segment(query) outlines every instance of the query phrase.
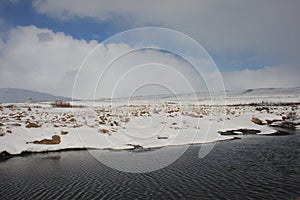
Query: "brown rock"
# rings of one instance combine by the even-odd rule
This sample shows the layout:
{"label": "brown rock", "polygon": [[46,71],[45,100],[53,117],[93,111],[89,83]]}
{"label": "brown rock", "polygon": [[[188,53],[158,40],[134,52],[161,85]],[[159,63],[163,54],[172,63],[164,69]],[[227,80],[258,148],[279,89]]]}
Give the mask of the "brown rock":
{"label": "brown rock", "polygon": [[22,124],[18,123],[13,123],[9,125],[13,126],[22,126]]}
{"label": "brown rock", "polygon": [[61,141],[61,139],[59,135],[54,135],[53,134],[52,139],[44,139],[39,141],[37,140],[32,143],[36,144],[43,144],[52,145],[59,144]]}
{"label": "brown rock", "polygon": [[38,128],[42,126],[36,123],[30,122],[29,121],[26,125],[26,128]]}
{"label": "brown rock", "polygon": [[100,129],[99,131],[102,133],[106,134],[111,135],[109,131],[110,130],[104,129]]}
{"label": "brown rock", "polygon": [[263,125],[263,124],[262,120],[259,119],[255,117],[254,116],[251,120],[252,122],[259,125]]}
{"label": "brown rock", "polygon": [[277,120],[279,119],[272,120],[266,119],[267,124],[269,124],[269,125],[273,123],[274,122],[283,121],[281,120]]}
{"label": "brown rock", "polygon": [[68,131],[63,131],[62,129],[61,134],[61,135],[65,135],[68,134]]}

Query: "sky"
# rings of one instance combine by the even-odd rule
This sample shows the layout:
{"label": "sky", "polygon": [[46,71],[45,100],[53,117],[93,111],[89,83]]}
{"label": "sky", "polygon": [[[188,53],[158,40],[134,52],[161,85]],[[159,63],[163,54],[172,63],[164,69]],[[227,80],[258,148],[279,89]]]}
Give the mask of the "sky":
{"label": "sky", "polygon": [[[166,88],[183,92],[187,89],[181,86],[191,81],[194,90],[199,91],[207,89],[209,82],[216,82],[213,74],[202,74],[202,80],[196,81],[189,64],[178,57],[161,51],[138,52],[122,61],[132,68],[122,67],[123,63],[116,63],[109,75],[99,82],[99,75],[104,69],[103,65],[123,53],[135,49],[137,44],[130,46],[124,41],[117,43],[111,40],[112,45],[106,41],[120,33],[134,28],[151,27],[159,27],[174,30],[185,35],[200,44],[208,55],[207,62],[211,59],[218,69],[226,90],[257,88],[290,87],[300,87],[299,75],[300,69],[300,1],[294,0],[283,1],[279,0],[189,0],[185,1],[171,0],[159,1],[129,0],[103,1],[91,0],[87,1],[73,0],[0,0],[0,87],[23,88],[47,92],[57,95],[72,96],[76,84],[76,95],[80,98],[92,98],[97,88],[97,97],[104,97],[111,94],[110,92],[118,82],[118,95],[122,96],[130,94],[135,90],[152,81],[161,85],[161,89],[154,88],[149,93],[163,93]],[[90,57],[83,68],[81,63],[96,46],[97,57],[94,62]],[[171,33],[175,45],[171,49],[184,46],[184,42],[176,40]],[[184,80],[177,77],[171,69],[176,69],[184,76]],[[125,73],[138,64],[143,65],[133,73]],[[191,55],[190,60],[200,59],[198,55]],[[115,82],[110,82],[113,76],[119,76]],[[144,75],[154,74],[151,79]],[[172,64],[173,68],[163,67]],[[147,37],[154,36],[147,32]],[[81,81],[76,83],[76,77]],[[148,82],[141,83],[146,78]],[[92,68],[96,64],[98,69]],[[163,42],[162,35],[158,34]]]}

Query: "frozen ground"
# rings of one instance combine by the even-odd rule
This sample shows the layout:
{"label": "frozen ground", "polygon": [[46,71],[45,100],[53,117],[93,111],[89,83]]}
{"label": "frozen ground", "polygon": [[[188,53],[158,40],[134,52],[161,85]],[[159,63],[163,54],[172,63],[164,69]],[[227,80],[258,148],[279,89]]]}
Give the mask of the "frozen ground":
{"label": "frozen ground", "polygon": [[69,108],[53,108],[50,102],[36,103],[10,103],[0,104],[0,152],[6,152],[10,154],[19,154],[23,152],[37,152],[76,148],[123,149],[130,149],[138,147],[147,148],[163,147],[164,146],[212,142],[220,140],[232,139],[234,135],[253,134],[253,130],[257,134],[274,134],[278,132],[269,125],[279,126],[286,125],[293,129],[299,128],[299,109],[300,97],[299,88],[288,90],[260,90],[228,93],[226,98],[212,101],[206,93],[198,94],[195,100],[192,95],[183,95],[176,99],[169,97],[148,99],[144,98],[137,98],[130,101],[123,99],[112,101],[100,101],[96,102],[88,101],[70,102],[77,107]]}

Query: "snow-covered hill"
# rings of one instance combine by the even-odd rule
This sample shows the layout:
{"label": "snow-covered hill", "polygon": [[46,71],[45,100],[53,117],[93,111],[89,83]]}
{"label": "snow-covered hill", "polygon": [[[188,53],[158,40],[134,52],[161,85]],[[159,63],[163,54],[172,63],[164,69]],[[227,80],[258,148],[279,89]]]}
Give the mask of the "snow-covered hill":
{"label": "snow-covered hill", "polygon": [[0,88],[0,103],[23,103],[29,100],[38,101],[50,101],[61,100],[68,101],[72,99],[70,98],[64,97],[51,95],[51,94],[40,92],[30,90],[13,88]]}

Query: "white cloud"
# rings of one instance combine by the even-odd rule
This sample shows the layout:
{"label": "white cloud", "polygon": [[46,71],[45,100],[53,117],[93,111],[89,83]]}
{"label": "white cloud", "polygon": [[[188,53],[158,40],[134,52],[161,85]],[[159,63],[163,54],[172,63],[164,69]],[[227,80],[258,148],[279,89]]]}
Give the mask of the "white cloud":
{"label": "white cloud", "polygon": [[[1,72],[0,77],[0,83],[1,87],[11,87],[24,88],[53,93],[59,95],[71,96],[75,77],[78,71],[80,65],[91,50],[98,44],[96,51],[88,57],[89,58],[79,72],[75,92],[75,97],[82,98],[93,98],[98,79],[108,62],[125,52],[132,50],[131,46],[121,43],[116,44],[112,43],[105,45],[99,44],[95,41],[87,42],[84,40],[77,40],[62,33],[55,33],[48,29],[43,29],[32,26],[25,26],[23,27],[17,27],[9,32],[8,38],[0,52],[0,58],[1,62],[0,67]],[[180,82],[195,81],[194,85],[200,80],[195,79],[190,67],[172,55],[157,51],[137,51],[120,59],[115,63],[106,71],[98,89],[97,98],[110,96],[114,86],[120,77],[124,78],[120,83],[114,95],[121,96],[129,95],[133,89],[147,80],[165,85],[168,88],[173,88],[172,90],[177,93],[187,92],[186,87]],[[133,67],[153,62],[146,67],[130,71]],[[162,64],[173,67],[179,72],[161,66]],[[155,91],[147,91],[150,93],[155,93]],[[195,89],[199,89],[198,85]]]}
{"label": "white cloud", "polygon": [[217,0],[195,0],[183,1],[179,0],[165,1],[146,1],[135,0],[119,1],[101,0],[103,1],[92,0],[87,2],[78,0],[35,0],[33,5],[37,12],[56,18],[66,20],[76,17],[91,17],[100,20],[111,20],[115,15],[131,20],[131,25],[140,26],[151,24],[157,24],[178,30],[183,32],[194,38],[213,53],[223,55],[232,54],[242,51],[253,51],[259,60],[275,60],[279,63],[296,63],[300,64],[299,58],[300,44],[300,23],[299,18],[300,2],[291,0],[286,1],[274,0],[261,1],[259,0],[246,1],[234,0],[221,1]]}
{"label": "white cloud", "polygon": [[265,67],[261,69],[255,70],[244,70],[240,71],[228,72],[222,74],[226,88],[231,89],[239,89],[262,88],[273,88],[296,87],[300,87],[299,70],[299,66],[294,66],[288,65],[284,66],[271,66]]}
{"label": "white cloud", "polygon": [[5,47],[5,44],[1,38],[0,39],[0,52],[1,50],[1,49]]}
{"label": "white cloud", "polygon": [[77,69],[81,62],[90,50],[97,44],[95,41],[87,42],[83,40],[76,40],[69,36],[67,36],[63,33],[55,33],[48,29],[40,29],[34,26],[26,26],[24,27],[17,27],[11,30],[8,36],[8,40],[5,42],[5,46],[0,50],[0,58],[1,62],[0,67],[1,72],[0,77],[0,83],[1,87],[15,87],[32,89],[49,92],[56,94],[61,94],[70,95],[71,88],[68,82],[73,82],[74,79],[66,80],[65,74],[70,71]]}
{"label": "white cloud", "polygon": [[[152,50],[134,52],[119,59],[109,67],[97,86],[97,82],[106,65],[110,61],[114,58],[132,49],[132,47],[123,43],[116,44],[112,43],[105,45],[99,44],[95,41],[88,42],[84,40],[78,40],[66,35],[63,33],[56,33],[51,30],[38,28],[34,26],[26,26],[24,27],[17,27],[11,30],[8,35],[8,39],[4,42],[0,39],[0,68],[1,72],[0,77],[0,83],[1,87],[16,87],[48,92],[58,95],[71,96],[75,77],[78,71],[80,65],[89,52],[98,44],[97,51],[91,54],[84,66],[79,71],[75,89],[75,97],[84,98],[93,98],[96,87],[96,98],[103,97],[109,97],[117,84],[114,96],[127,96],[143,85],[149,83],[155,83],[151,89],[149,86],[146,91],[138,91],[139,94],[150,94],[165,92],[169,89],[176,93],[192,92],[194,88],[197,91],[206,91],[205,81],[200,77],[204,75],[213,88],[217,88],[220,83],[218,79],[219,75],[216,71],[208,70],[204,68],[211,65],[208,60],[198,60],[194,58],[188,59],[201,63],[203,73],[198,75],[192,67],[176,56],[163,52]],[[273,66],[254,71],[249,70],[230,72],[223,74],[226,89],[241,89],[263,87],[277,87],[300,86],[299,76],[299,67],[287,66]],[[167,88],[159,87],[155,84],[160,84]],[[193,88],[189,87],[190,83]]]}

